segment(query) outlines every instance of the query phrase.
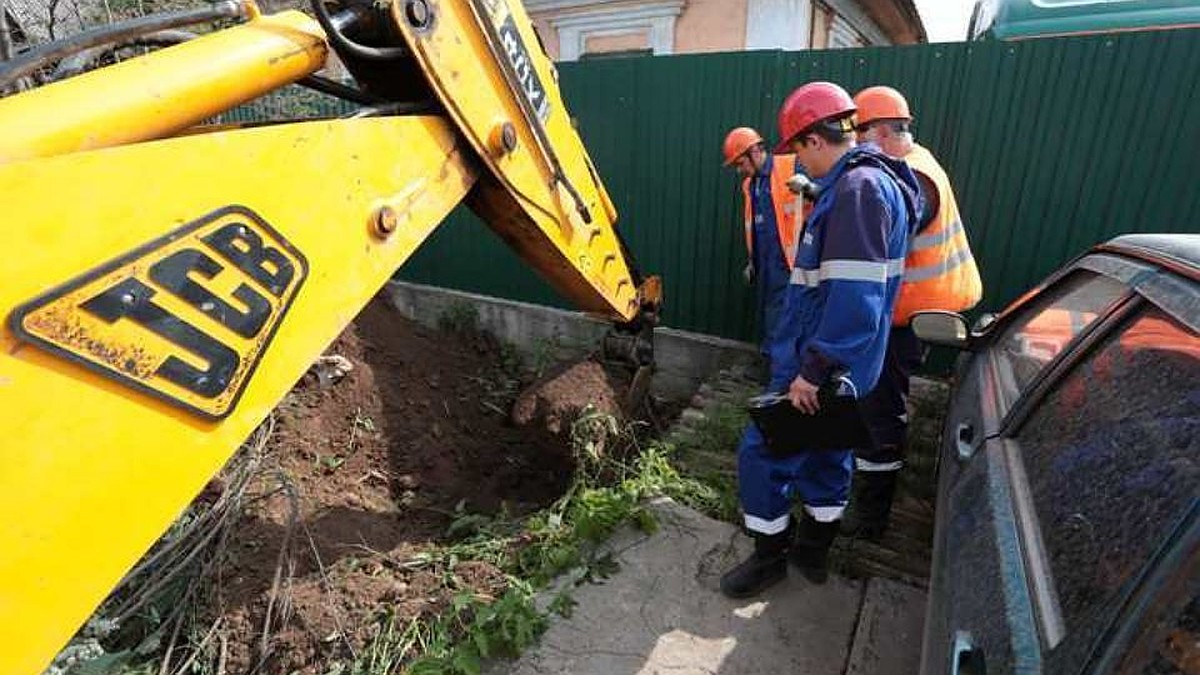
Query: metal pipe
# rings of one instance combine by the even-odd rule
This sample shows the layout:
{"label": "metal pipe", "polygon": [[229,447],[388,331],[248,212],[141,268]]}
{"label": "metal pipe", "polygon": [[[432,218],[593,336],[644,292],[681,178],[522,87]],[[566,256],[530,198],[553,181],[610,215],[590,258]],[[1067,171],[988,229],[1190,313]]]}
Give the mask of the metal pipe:
{"label": "metal pipe", "polygon": [[364,107],[343,117],[346,119],[355,119],[395,115],[410,115],[433,114],[438,111],[438,105],[431,101],[423,102],[400,102],[390,103],[373,107]]}
{"label": "metal pipe", "polygon": [[340,10],[329,17],[331,26],[340,34],[364,21],[369,20],[369,14],[367,8],[357,5]]}
{"label": "metal pipe", "polygon": [[[54,70],[52,78],[55,81],[76,75],[86,70],[93,61],[103,55],[107,49],[132,46],[168,46],[182,43],[198,38],[199,34],[178,30],[166,30],[139,37],[119,45],[92,48],[63,59]],[[297,84],[313,90],[361,105],[373,106],[385,101],[358,89],[316,75],[310,75],[299,80]]]}
{"label": "metal pipe", "polygon": [[313,75],[310,75],[298,81],[297,84],[319,92],[361,105],[372,106],[381,103],[385,100],[353,87],[347,86],[333,80]]}
{"label": "metal pipe", "polygon": [[169,136],[211,117],[318,71],[324,64],[328,49],[319,25],[301,12],[290,11],[268,16],[139,57],[0,100],[0,163],[119,145]]}
{"label": "metal pipe", "polygon": [[235,0],[223,0],[206,8],[154,15],[87,30],[68,38],[41,45],[13,59],[0,67],[0,89],[20,78],[31,74],[47,65],[70,55],[96,46],[129,40],[153,32],[225,18],[236,18],[244,15],[243,5]]}
{"label": "metal pipe", "polygon": [[197,38],[198,34],[187,31],[177,30],[165,30],[138,37],[124,42],[87,49],[62,59],[55,68],[51,76],[52,82],[77,75],[87,69],[108,50],[137,46],[154,46],[163,47],[177,44]]}
{"label": "metal pipe", "polygon": [[404,58],[409,55],[407,49],[398,46],[382,47],[375,47],[361,44],[347,37],[342,31],[370,15],[357,9],[351,8],[357,15],[348,13],[344,10],[334,16],[330,15],[323,0],[310,0],[310,4],[318,22],[326,33],[332,45],[339,51],[369,61],[389,61]]}

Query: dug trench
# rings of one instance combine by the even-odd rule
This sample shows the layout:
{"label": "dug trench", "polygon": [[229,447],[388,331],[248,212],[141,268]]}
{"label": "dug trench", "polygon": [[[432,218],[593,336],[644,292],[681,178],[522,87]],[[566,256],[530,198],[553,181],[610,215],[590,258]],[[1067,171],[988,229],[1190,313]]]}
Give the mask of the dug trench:
{"label": "dug trench", "polygon": [[[473,517],[518,517],[549,505],[564,494],[572,479],[574,460],[564,433],[564,408],[580,401],[615,401],[614,386],[595,365],[554,371],[552,382],[536,400],[525,400],[525,425],[514,425],[508,411],[531,374],[518,372],[512,351],[484,334],[468,329],[427,330],[403,318],[381,299],[375,299],[325,353],[336,363],[333,376],[308,374],[276,409],[274,431],[266,445],[267,466],[249,491],[263,496],[244,508],[217,569],[207,612],[219,621],[226,672],[325,673],[333,663],[354,661],[377,635],[382,614],[398,626],[438,616],[463,592],[484,599],[497,597],[507,584],[504,572],[484,560],[422,564],[424,554],[453,538],[455,526]],[[218,481],[209,492],[223,489]]]}
{"label": "dug trench", "polygon": [[[654,401],[624,426],[617,422],[627,381],[594,361],[553,364],[541,356],[523,364],[515,350],[480,332],[473,312],[447,311],[437,330],[405,320],[382,296],[371,302],[132,572],[56,660],[49,673],[242,673],[322,675],[473,673],[482,659],[514,655],[534,641],[549,611],[570,610],[569,596],[531,611],[533,594],[550,579],[572,568],[578,581],[608,575],[612,562],[594,547],[625,522],[653,531],[644,502],[663,495],[714,518],[738,522],[733,451],[746,418],[739,403],[761,386],[749,373],[702,387],[686,410]],[[881,552],[914,564],[866,569],[836,565],[841,572],[909,579],[909,567],[928,569],[928,532],[922,530],[915,555],[884,542]],[[852,541],[849,555],[840,543],[837,559],[871,560]],[[654,437],[669,424],[675,431],[661,439]]]}

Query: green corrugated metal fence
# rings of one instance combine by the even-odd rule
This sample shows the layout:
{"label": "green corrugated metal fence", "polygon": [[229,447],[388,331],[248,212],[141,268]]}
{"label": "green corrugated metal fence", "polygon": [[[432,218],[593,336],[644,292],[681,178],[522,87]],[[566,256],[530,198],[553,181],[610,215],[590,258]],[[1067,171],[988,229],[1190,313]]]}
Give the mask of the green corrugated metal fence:
{"label": "green corrugated metal fence", "polygon": [[[1181,30],[1113,36],[805,52],[767,52],[612,59],[560,65],[561,85],[589,149],[621,213],[620,227],[644,270],[662,275],[666,281],[666,324],[742,340],[754,335],[750,291],[740,282],[745,257],[740,230],[740,196],[734,175],[720,167],[719,144],[728,128],[748,123],[773,136],[775,110],[788,91],[810,79],[828,79],[853,91],[872,84],[891,84],[907,94],[917,116],[916,137],[941,159],[952,177],[987,290],[982,308],[996,310],[1078,251],[1121,232],[1200,231],[1200,192],[1192,184],[1200,175],[1200,77],[1200,30]],[[564,303],[464,209],[453,216],[399,273],[404,279],[541,303]]]}

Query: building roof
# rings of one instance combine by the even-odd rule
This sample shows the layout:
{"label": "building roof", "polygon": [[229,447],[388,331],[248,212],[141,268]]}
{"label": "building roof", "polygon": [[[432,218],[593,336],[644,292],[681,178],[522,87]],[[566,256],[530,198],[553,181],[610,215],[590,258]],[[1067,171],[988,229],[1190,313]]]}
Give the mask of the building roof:
{"label": "building roof", "polygon": [[923,43],[928,41],[926,30],[913,0],[858,0],[858,3],[869,16],[892,41],[897,44]]}

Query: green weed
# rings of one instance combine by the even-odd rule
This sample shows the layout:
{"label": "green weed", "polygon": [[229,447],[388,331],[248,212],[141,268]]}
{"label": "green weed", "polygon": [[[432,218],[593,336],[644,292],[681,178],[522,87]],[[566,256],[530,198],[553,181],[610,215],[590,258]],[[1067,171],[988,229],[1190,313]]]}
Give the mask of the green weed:
{"label": "green weed", "polygon": [[446,332],[463,335],[473,335],[479,333],[479,315],[477,307],[471,303],[463,301],[452,302],[437,319],[438,328]]}

